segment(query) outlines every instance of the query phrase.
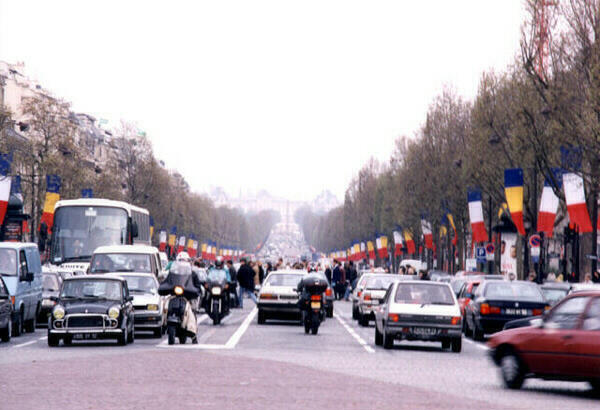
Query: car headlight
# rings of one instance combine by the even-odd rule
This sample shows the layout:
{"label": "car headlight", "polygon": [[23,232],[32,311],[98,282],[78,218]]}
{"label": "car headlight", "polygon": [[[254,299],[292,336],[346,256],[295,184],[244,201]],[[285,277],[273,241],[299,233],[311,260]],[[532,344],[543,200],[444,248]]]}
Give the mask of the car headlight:
{"label": "car headlight", "polygon": [[120,313],[120,308],[116,306],[112,306],[108,311],[108,316],[112,319],[117,319]]}
{"label": "car headlight", "polygon": [[65,315],[65,311],[63,307],[59,305],[57,305],[53,310],[53,317],[58,320],[59,320],[63,319]]}
{"label": "car headlight", "polygon": [[159,308],[157,304],[148,304],[147,306],[147,310],[152,311],[158,311],[158,307]]}
{"label": "car headlight", "polygon": [[174,293],[179,296],[183,294],[184,290],[183,287],[179,286],[175,286],[174,289]]}

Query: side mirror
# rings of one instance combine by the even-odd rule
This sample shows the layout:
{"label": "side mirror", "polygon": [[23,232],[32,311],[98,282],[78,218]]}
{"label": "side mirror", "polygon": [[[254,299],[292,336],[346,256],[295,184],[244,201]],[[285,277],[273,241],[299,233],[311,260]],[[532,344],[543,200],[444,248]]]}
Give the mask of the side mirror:
{"label": "side mirror", "polygon": [[139,234],[139,232],[137,222],[134,221],[132,224],[131,228],[132,232],[132,237],[137,238]]}

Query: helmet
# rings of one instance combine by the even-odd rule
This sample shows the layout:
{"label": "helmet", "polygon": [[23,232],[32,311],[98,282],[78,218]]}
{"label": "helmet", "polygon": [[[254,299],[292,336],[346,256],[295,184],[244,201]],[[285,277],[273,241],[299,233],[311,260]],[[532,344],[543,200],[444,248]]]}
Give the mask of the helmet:
{"label": "helmet", "polygon": [[180,261],[189,262],[191,261],[191,259],[188,253],[184,251],[178,254],[176,258],[176,261]]}
{"label": "helmet", "polygon": [[223,268],[223,263],[224,265],[223,258],[220,256],[218,256],[215,261],[215,266],[218,268]]}

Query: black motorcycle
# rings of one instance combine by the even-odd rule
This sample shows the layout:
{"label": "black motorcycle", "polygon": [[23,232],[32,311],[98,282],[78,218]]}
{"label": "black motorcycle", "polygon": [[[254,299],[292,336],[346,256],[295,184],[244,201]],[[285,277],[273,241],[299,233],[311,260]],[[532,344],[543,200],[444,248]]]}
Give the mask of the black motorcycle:
{"label": "black motorcycle", "polygon": [[206,307],[205,308],[214,325],[220,324],[222,319],[230,313],[230,308],[229,285],[226,279],[212,279],[208,278],[205,284],[207,291]]}
{"label": "black motorcycle", "polygon": [[[196,338],[196,335],[186,329],[183,325],[185,315],[191,300],[199,297],[200,292],[194,285],[189,264],[179,263],[174,263],[167,277],[159,286],[158,293],[163,296],[172,295],[168,303],[167,316],[167,323],[168,345],[174,344],[176,336],[179,340],[180,344],[185,344],[188,337]],[[193,314],[190,308],[188,313]]]}
{"label": "black motorcycle", "polygon": [[315,276],[309,275],[300,281],[297,291],[301,292],[299,302],[302,315],[302,321],[304,325],[304,330],[307,335],[310,331],[313,335],[317,335],[320,324],[325,318],[324,293],[328,287],[328,283],[325,279]]}

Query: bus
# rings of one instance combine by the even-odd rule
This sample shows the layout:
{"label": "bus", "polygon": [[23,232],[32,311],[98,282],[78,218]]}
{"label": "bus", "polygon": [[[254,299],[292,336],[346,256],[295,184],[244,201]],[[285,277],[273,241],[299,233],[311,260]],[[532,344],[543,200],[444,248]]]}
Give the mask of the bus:
{"label": "bus", "polygon": [[136,244],[151,245],[149,210],[123,202],[96,198],[82,198],[71,200],[61,200],[56,203],[50,242],[50,255],[49,262],[53,265],[69,270],[76,270],[87,271],[92,254],[97,247],[109,245]]}

